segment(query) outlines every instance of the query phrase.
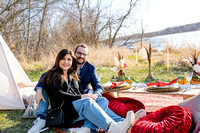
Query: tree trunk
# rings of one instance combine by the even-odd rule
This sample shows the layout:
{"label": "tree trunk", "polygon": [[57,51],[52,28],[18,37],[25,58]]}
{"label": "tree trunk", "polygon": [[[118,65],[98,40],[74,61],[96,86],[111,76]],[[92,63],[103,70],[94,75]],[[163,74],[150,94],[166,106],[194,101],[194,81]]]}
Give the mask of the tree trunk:
{"label": "tree trunk", "polygon": [[78,9],[79,13],[79,23],[81,34],[82,38],[81,36],[83,42],[85,40],[84,37],[85,37],[83,23],[83,8],[85,4],[85,0],[83,0],[82,5],[78,5],[80,4],[80,0],[76,0],[76,5]]}
{"label": "tree trunk", "polygon": [[27,29],[27,33],[26,46],[26,57],[28,60],[29,56],[29,40],[30,26],[30,18],[31,14],[30,16],[31,12],[31,0],[29,0],[29,11],[28,20]]}
{"label": "tree trunk", "polygon": [[36,54],[34,58],[35,61],[39,60],[39,50],[41,39],[44,26],[44,21],[47,11],[48,0],[46,0],[45,3],[44,9],[41,22],[40,24],[40,28],[39,33],[38,40],[36,48],[36,53],[34,54]]}

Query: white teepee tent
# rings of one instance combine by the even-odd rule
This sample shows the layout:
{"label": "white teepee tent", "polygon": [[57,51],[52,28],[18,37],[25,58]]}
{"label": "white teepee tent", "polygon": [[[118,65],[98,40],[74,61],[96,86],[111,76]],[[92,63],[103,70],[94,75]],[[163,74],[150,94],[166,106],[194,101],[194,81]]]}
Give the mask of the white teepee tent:
{"label": "white teepee tent", "polygon": [[0,34],[0,36],[0,78],[0,110],[20,109],[25,109],[21,94],[19,92],[19,88],[17,87],[17,83],[28,83],[32,82],[30,80],[11,51],[4,40]]}

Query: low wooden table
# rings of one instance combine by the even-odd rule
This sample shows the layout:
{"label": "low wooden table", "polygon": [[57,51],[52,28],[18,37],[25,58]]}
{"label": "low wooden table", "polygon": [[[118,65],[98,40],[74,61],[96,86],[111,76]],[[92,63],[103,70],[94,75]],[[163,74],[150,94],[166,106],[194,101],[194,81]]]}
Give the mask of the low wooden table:
{"label": "low wooden table", "polygon": [[123,90],[123,88],[121,89],[105,89],[104,87],[104,91],[110,92],[117,93],[117,97],[119,97],[119,93],[135,93],[150,94],[166,95],[175,95],[182,96],[184,101],[186,99],[187,99],[191,97],[199,94],[200,92],[200,88],[186,90],[182,89],[180,91],[174,92],[150,92],[144,89],[147,87],[136,87],[138,86],[134,87],[136,86],[133,87],[129,89]]}

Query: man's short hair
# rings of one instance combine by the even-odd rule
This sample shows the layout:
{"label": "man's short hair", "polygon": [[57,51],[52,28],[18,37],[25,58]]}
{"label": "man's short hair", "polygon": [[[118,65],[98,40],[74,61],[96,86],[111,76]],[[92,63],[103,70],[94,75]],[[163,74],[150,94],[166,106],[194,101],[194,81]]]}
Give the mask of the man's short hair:
{"label": "man's short hair", "polygon": [[82,43],[82,44],[77,45],[76,49],[75,47],[75,53],[79,47],[85,48],[89,49],[88,48],[87,44]]}

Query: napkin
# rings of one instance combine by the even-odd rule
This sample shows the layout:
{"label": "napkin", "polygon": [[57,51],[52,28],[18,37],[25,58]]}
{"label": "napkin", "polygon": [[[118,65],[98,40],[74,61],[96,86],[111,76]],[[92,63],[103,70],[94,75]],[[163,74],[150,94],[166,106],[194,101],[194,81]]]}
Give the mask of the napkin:
{"label": "napkin", "polygon": [[112,86],[111,84],[109,88],[112,89],[115,87],[120,85],[124,83],[126,81],[121,81],[123,82],[112,82]]}
{"label": "napkin", "polygon": [[173,84],[177,81],[177,79],[173,79],[173,80],[168,83],[168,82],[157,81],[156,83],[148,83],[145,85],[149,86],[156,85],[158,87],[167,86]]}

